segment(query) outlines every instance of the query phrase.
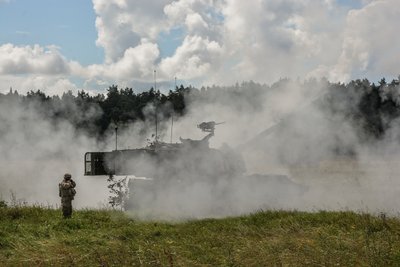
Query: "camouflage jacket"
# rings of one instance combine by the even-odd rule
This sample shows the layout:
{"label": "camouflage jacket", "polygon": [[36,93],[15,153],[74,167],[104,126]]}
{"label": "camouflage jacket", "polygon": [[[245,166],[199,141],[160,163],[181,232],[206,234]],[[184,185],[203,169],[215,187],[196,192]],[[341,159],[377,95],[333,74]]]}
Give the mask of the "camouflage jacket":
{"label": "camouflage jacket", "polygon": [[71,179],[70,180],[66,180],[64,179],[59,185],[59,196],[63,198],[74,199],[76,192],[74,188],[76,187],[76,183]]}

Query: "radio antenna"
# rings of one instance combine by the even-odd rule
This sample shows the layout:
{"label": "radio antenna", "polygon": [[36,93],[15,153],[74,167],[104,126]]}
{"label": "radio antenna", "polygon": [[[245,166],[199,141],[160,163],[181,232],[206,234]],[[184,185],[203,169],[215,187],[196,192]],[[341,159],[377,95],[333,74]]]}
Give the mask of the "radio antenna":
{"label": "radio antenna", "polygon": [[154,87],[156,100],[155,103],[155,125],[156,129],[155,138],[156,143],[158,140],[158,118],[157,114],[158,110],[158,98],[157,91],[156,74],[156,70],[154,70]]}
{"label": "radio antenna", "polygon": [[[170,142],[172,145],[173,130],[174,114],[174,106],[172,106],[171,121],[171,135]],[[174,78],[175,82],[175,91],[176,89],[176,83],[177,79],[176,77]]]}
{"label": "radio antenna", "polygon": [[117,152],[118,148],[118,127],[119,126],[115,125],[115,149]]}

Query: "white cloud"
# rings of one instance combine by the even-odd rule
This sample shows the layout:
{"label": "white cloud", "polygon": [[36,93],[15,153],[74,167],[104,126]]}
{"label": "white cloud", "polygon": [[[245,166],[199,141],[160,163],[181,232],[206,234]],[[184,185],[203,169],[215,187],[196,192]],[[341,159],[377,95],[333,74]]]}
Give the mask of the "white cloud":
{"label": "white cloud", "polygon": [[297,1],[292,0],[272,1],[266,1],[250,0],[245,2],[237,0],[226,0],[222,10],[225,19],[224,26],[225,62],[232,62],[223,74],[217,73],[213,79],[219,82],[229,81],[229,84],[236,81],[231,79],[246,80],[252,79],[258,81],[271,83],[283,77],[303,77],[311,70],[313,65],[322,62],[331,62],[340,51],[341,39],[341,29],[346,13],[340,8],[332,9],[332,3],[324,1],[311,1],[307,0]]}
{"label": "white cloud", "polygon": [[21,94],[25,94],[31,90],[35,91],[40,90],[48,95],[62,95],[62,93],[72,90],[75,93],[78,87],[78,86],[72,82],[66,77],[55,76],[33,75],[24,75],[20,76],[10,75],[6,75],[0,77],[0,87],[3,93],[7,92],[11,88]]}
{"label": "white cloud", "polygon": [[[99,32],[97,43],[105,49],[105,64],[89,66],[88,76],[93,79],[100,76],[121,81],[133,79],[148,81],[152,79],[153,69],[159,69],[159,79],[169,79],[175,76],[185,79],[195,78],[205,74],[219,64],[220,55],[222,50],[222,45],[217,41],[217,37],[221,38],[217,26],[216,19],[209,14],[213,7],[213,1],[201,0],[179,1],[168,1],[164,0],[152,1],[141,1],[133,3],[128,1],[114,1],[94,0],[94,7],[97,14],[96,26]],[[159,48],[156,42],[158,35],[162,32],[166,33],[175,27],[184,27],[187,35],[183,42],[177,49],[173,56],[161,58]]]}
{"label": "white cloud", "polygon": [[128,1],[122,0],[93,0],[94,8],[97,15],[96,23],[96,27],[98,31],[98,38],[96,44],[104,48],[105,52],[106,63],[110,63],[118,61],[124,54],[126,49],[140,45],[141,39],[144,38],[154,41],[160,32],[167,28],[163,10],[164,6],[172,1],[169,0],[155,0],[151,1],[143,0]]}
{"label": "white cloud", "polygon": [[110,64],[96,65],[92,65],[88,67],[88,76],[92,79],[96,77],[100,77],[114,79],[123,83],[125,80],[149,80],[153,77],[152,75],[154,67],[154,63],[159,56],[160,53],[157,44],[153,43],[146,39],[142,39],[140,44],[134,47],[130,47],[125,50],[123,56],[118,60]]}
{"label": "white cloud", "polygon": [[398,57],[400,53],[400,36],[397,26],[400,22],[400,3],[396,0],[383,0],[372,2],[362,9],[350,11],[347,18],[346,31],[345,29],[341,54],[336,64],[331,68],[322,66],[319,71],[324,72],[331,80],[344,81],[357,77],[366,77],[377,78],[389,75],[395,77],[399,74],[400,64]]}
{"label": "white cloud", "polygon": [[204,20],[201,15],[200,15],[197,13],[192,13],[194,14],[190,14],[186,17],[185,24],[187,25],[189,32],[195,32],[202,31],[208,29],[208,25]]}
{"label": "white cloud", "polygon": [[27,36],[31,35],[31,33],[27,31],[21,31],[19,30],[15,32],[17,35],[23,36]]}
{"label": "white cloud", "polygon": [[217,42],[197,36],[187,36],[182,44],[173,56],[163,59],[159,67],[164,77],[184,77],[187,79],[201,77],[208,74],[211,70],[215,70],[220,62],[222,54],[222,47]]}
{"label": "white cloud", "polygon": [[56,74],[68,74],[70,71],[69,64],[65,58],[60,53],[57,47],[49,46],[46,48],[40,47],[39,45],[19,47],[11,44],[5,44],[0,46],[0,74],[41,74],[55,75]]}
{"label": "white cloud", "polygon": [[[397,76],[400,64],[396,57],[399,53],[400,37],[396,26],[400,23],[400,2],[396,0],[384,0],[374,1],[354,0],[354,6],[362,6],[358,9],[340,5],[335,0],[250,0],[246,1],[236,0],[139,0],[135,1],[119,0],[92,0],[97,15],[96,24],[98,32],[97,45],[103,47],[105,52],[105,63],[83,67],[78,62],[68,61],[57,47],[0,45],[0,79],[14,75],[38,75],[42,77],[53,76],[64,78],[72,76],[85,80],[84,84],[89,86],[96,82],[101,89],[106,84],[118,83],[128,86],[136,81],[153,83],[153,70],[157,69],[158,78],[168,80],[176,76],[182,79],[192,79],[201,80],[208,84],[213,83],[226,83],[231,84],[237,81],[248,80],[271,83],[282,77],[292,77],[325,76],[332,80],[345,81],[349,79],[392,75]],[[161,34],[167,35],[172,29],[181,31],[184,36],[172,55],[162,57],[162,47],[157,43]]]}
{"label": "white cloud", "polygon": [[60,52],[59,48],[55,46],[42,47],[38,45],[30,46],[16,46],[12,44],[5,44],[0,46],[0,88],[1,92],[5,92],[11,87],[21,93],[25,93],[31,90],[35,91],[39,89],[50,95],[61,94],[66,91],[71,90],[76,90],[77,85],[71,81],[74,76],[79,77],[83,77],[87,76],[87,70],[78,63],[73,61],[68,61]]}
{"label": "white cloud", "polygon": [[223,40],[223,33],[221,8],[219,1],[205,0],[179,0],[173,2],[170,4],[165,6],[164,11],[165,14],[168,19],[168,23],[171,29],[173,27],[181,27],[185,30],[187,35],[192,36],[200,36],[221,43]]}

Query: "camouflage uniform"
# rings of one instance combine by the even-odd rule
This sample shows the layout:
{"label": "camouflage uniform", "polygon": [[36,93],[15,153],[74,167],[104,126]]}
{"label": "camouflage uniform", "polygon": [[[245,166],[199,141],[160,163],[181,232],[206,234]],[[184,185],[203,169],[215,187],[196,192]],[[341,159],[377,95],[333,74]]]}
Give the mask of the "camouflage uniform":
{"label": "camouflage uniform", "polygon": [[61,198],[61,205],[64,218],[70,218],[72,214],[72,200],[73,200],[76,193],[75,189],[76,183],[71,179],[71,175],[70,174],[66,174],[64,175],[64,179],[59,185],[59,195]]}

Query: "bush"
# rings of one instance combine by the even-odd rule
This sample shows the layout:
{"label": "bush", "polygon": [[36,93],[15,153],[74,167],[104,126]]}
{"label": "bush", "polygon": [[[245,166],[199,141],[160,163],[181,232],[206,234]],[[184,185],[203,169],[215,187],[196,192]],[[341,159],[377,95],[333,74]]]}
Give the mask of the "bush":
{"label": "bush", "polygon": [[6,208],[7,207],[7,203],[3,200],[0,200],[0,208]]}

